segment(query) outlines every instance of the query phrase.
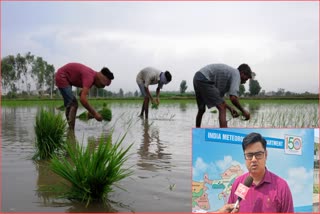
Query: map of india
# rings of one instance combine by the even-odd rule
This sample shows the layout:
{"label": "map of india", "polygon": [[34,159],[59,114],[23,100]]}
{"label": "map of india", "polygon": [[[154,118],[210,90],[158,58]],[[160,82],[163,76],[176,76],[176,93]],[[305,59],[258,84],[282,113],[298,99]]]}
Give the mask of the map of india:
{"label": "map of india", "polygon": [[[206,174],[203,175],[203,181],[192,181],[192,208],[194,212],[199,211],[211,211],[211,207],[214,205],[210,203],[209,197],[213,197],[218,200],[223,200],[223,203],[227,203],[228,198],[230,194],[232,184],[236,178],[244,173],[244,172],[239,165],[233,165],[228,168],[223,172],[219,175],[219,179],[210,179],[210,175]],[[211,196],[208,190],[211,189],[219,190],[218,195]],[[211,177],[216,177],[215,175]]]}

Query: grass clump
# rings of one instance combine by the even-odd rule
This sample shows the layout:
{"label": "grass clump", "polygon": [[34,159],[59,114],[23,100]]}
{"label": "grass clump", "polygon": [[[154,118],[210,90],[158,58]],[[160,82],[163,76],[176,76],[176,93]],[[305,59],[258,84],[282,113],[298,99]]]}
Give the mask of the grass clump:
{"label": "grass clump", "polygon": [[53,172],[62,177],[68,182],[62,196],[71,200],[76,200],[81,202],[85,202],[87,207],[92,201],[106,202],[108,193],[112,191],[112,185],[117,182],[131,175],[132,174],[131,170],[123,168],[123,165],[128,158],[127,154],[132,145],[132,143],[127,149],[120,148],[125,135],[115,144],[111,144],[111,134],[107,138],[102,135],[99,141],[98,147],[94,150],[88,146],[85,148],[77,144],[73,145],[69,144],[66,148],[70,160],[56,156],[53,157],[50,167]]}
{"label": "grass clump", "polygon": [[36,137],[35,143],[36,151],[35,155],[33,157],[34,160],[38,159],[39,160],[43,160],[50,159],[54,153],[62,149],[65,145],[66,129],[67,125],[61,114],[54,115],[54,113],[46,111],[43,109],[41,109],[40,113],[37,114],[34,128]]}

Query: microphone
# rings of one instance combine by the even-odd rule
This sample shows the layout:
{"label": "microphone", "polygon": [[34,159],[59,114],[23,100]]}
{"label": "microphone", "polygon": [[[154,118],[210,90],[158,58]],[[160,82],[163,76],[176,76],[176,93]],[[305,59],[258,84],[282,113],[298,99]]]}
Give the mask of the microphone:
{"label": "microphone", "polygon": [[250,175],[245,179],[244,184],[240,183],[237,188],[235,192],[235,193],[238,197],[238,198],[234,206],[234,209],[236,209],[236,208],[239,204],[242,199],[245,199],[245,197],[247,193],[249,190],[249,189],[253,182],[253,179]]}

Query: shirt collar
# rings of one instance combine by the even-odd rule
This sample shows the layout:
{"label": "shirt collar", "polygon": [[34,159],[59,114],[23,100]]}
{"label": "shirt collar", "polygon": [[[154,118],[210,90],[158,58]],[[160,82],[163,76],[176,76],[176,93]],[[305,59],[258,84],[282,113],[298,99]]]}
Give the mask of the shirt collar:
{"label": "shirt collar", "polygon": [[265,173],[263,178],[257,186],[259,186],[263,184],[264,183],[271,183],[272,178],[271,180],[271,175],[266,166],[265,168]]}

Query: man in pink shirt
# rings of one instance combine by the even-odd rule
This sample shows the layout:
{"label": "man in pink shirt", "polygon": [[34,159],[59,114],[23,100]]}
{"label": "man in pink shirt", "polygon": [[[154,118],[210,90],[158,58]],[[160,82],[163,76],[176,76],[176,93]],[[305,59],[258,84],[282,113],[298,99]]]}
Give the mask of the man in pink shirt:
{"label": "man in pink shirt", "polygon": [[75,126],[75,119],[78,106],[77,100],[72,91],[72,86],[78,87],[82,89],[80,93],[80,102],[97,121],[102,121],[102,116],[88,103],[87,96],[91,87],[95,86],[98,88],[104,88],[105,86],[109,86],[114,78],[113,73],[106,67],[102,68],[100,72],[97,72],[90,68],[82,64],[78,63],[69,63],[58,69],[58,70],[55,76],[56,85],[59,89],[63,97],[66,110],[65,114],[69,125],[69,129],[73,131]]}
{"label": "man in pink shirt", "polygon": [[239,207],[239,212],[254,213],[268,212],[269,213],[283,212],[290,213],[294,212],[292,194],[286,181],[280,177],[269,171],[266,167],[266,161],[268,153],[266,149],[266,141],[259,133],[250,133],[243,139],[242,146],[248,172],[236,179],[232,186],[231,192],[228,203],[235,203],[239,197],[234,194],[239,184],[244,182],[249,175],[253,178],[253,182],[248,191],[245,197],[245,200],[241,200]]}

